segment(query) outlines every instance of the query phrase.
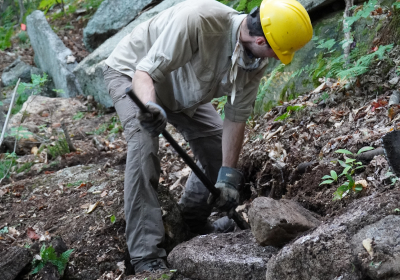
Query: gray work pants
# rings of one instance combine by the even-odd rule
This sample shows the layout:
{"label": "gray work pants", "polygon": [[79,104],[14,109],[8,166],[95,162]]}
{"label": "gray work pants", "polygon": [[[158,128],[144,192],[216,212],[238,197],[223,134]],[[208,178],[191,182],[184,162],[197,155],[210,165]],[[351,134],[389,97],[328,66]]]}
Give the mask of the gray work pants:
{"label": "gray work pants", "polygon": [[[159,146],[158,137],[153,138],[141,130],[136,115],[139,109],[125,93],[125,89],[131,85],[132,79],[107,66],[104,70],[104,77],[109,93],[113,100],[115,108],[123,125],[128,147],[124,187],[124,206],[126,222],[126,231],[127,243],[132,263],[145,259],[162,258],[166,256],[165,250],[158,247],[164,237],[164,229],[162,219],[162,215],[157,197],[157,189],[160,173],[160,162],[157,155]],[[216,182],[219,169],[222,164],[222,122],[220,117],[214,109],[211,104],[205,104],[198,107],[194,116],[190,117],[182,113],[173,113],[166,110],[168,122],[175,126],[189,144],[200,168],[205,172],[212,182]],[[207,203],[209,192],[192,172],[186,184],[185,191],[180,201],[183,216],[192,231],[199,231],[206,225],[207,219],[211,212],[211,208]]]}

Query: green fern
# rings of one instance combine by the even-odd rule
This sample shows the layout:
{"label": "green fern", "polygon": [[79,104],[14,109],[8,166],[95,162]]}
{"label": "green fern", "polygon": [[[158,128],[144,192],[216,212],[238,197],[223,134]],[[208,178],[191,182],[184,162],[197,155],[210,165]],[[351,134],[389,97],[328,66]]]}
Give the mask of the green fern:
{"label": "green fern", "polygon": [[392,44],[384,46],[380,46],[378,50],[370,54],[363,56],[362,56],[353,64],[354,66],[350,68],[344,70],[337,73],[337,76],[342,79],[345,79],[351,77],[356,77],[365,73],[369,70],[369,67],[375,58],[377,57],[378,60],[382,60],[384,59],[386,54],[393,48],[393,44]]}
{"label": "green fern", "polygon": [[49,9],[53,7],[54,5],[58,4],[58,1],[56,0],[42,0],[39,5],[38,9],[43,10],[45,14],[47,13]]}
{"label": "green fern", "polygon": [[[377,4],[377,0],[369,0],[368,3],[364,4],[362,9],[358,10],[354,15],[345,19],[348,26],[348,30],[344,30],[344,32],[349,32],[352,25],[355,22],[362,18],[366,18],[369,17],[370,13],[375,10],[375,5]],[[352,9],[354,9],[358,6],[353,6]]]}

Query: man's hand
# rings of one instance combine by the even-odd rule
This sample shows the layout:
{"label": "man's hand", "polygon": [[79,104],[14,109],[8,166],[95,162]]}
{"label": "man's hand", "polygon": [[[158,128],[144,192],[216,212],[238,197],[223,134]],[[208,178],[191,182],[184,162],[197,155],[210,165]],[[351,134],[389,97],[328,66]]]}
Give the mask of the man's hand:
{"label": "man's hand", "polygon": [[140,122],[141,126],[153,137],[157,137],[164,129],[166,127],[167,121],[167,116],[163,108],[155,103],[150,101],[148,102],[147,102],[146,106],[150,112],[150,113],[139,112],[137,118]]}
{"label": "man's hand", "polygon": [[208,199],[209,204],[215,204],[220,210],[224,211],[228,211],[233,208],[237,206],[239,202],[239,195],[238,190],[239,186],[243,183],[243,177],[241,173],[237,170],[233,168],[223,166],[220,168],[217,181],[215,187],[220,190],[220,196],[216,199],[211,193]]}

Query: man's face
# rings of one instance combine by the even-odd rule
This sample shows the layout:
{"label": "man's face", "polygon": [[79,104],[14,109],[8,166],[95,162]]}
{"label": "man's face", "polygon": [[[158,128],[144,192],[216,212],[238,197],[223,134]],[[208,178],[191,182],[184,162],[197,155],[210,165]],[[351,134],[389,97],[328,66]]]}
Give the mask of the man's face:
{"label": "man's face", "polygon": [[262,48],[264,49],[258,50],[257,49],[257,53],[252,52],[256,57],[263,58],[275,58],[276,60],[280,60],[279,59],[275,53],[272,49],[273,48],[267,47]]}
{"label": "man's face", "polygon": [[278,60],[280,60],[279,59],[273,50],[267,44],[265,38],[261,37],[255,37],[255,39],[253,43],[249,45],[248,44],[248,49],[255,57],[260,58],[274,58]]}

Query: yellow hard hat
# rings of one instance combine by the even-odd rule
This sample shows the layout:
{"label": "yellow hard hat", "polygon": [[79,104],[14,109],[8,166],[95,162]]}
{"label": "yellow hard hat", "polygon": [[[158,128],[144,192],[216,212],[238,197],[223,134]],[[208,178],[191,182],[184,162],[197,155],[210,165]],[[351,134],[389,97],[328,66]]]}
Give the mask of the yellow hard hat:
{"label": "yellow hard hat", "polygon": [[282,63],[287,64],[291,62],[296,51],[300,49],[311,40],[313,33],[310,17],[304,7],[297,0],[263,0],[260,7],[260,20],[264,34],[269,44]]}

